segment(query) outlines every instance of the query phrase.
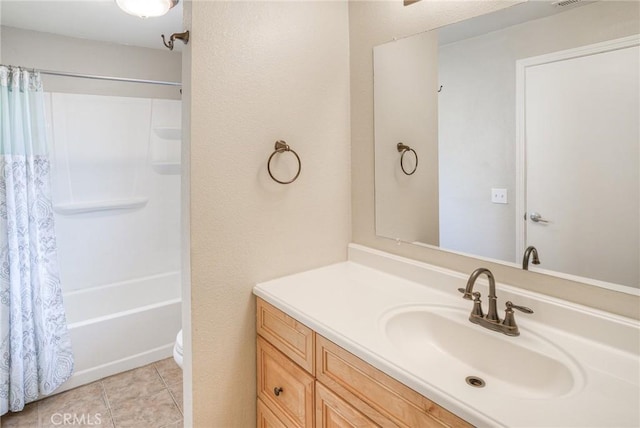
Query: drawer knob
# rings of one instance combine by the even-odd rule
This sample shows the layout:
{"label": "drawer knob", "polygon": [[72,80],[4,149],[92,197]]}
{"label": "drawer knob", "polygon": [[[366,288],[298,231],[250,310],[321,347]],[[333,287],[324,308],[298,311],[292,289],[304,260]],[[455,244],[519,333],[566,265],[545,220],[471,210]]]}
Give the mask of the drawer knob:
{"label": "drawer knob", "polygon": [[281,387],[275,387],[274,389],[274,393],[277,397],[278,396],[283,392],[283,388]]}

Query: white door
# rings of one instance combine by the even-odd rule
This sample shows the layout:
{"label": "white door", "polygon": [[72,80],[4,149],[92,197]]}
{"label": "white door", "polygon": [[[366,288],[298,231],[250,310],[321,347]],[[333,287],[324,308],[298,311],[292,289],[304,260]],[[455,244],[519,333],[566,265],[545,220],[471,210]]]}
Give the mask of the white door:
{"label": "white door", "polygon": [[[525,198],[526,210],[525,245],[536,245],[542,261],[541,268],[633,287],[639,287],[640,243],[639,128],[640,112],[639,107],[640,49],[637,45],[600,52],[595,52],[525,67],[524,76],[524,104],[526,173]],[[531,221],[532,213],[538,213],[543,221]]]}

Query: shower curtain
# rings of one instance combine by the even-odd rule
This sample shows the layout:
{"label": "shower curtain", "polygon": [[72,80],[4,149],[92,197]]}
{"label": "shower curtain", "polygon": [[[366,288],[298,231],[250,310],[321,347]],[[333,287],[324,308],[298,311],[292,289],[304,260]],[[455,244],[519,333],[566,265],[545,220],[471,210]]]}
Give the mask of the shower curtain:
{"label": "shower curtain", "polygon": [[57,250],[49,182],[50,163],[47,157],[43,92],[39,73],[12,67],[0,66],[0,416],[9,411],[21,411],[25,404],[52,392],[71,376],[73,369],[73,358],[62,298],[57,262]]}

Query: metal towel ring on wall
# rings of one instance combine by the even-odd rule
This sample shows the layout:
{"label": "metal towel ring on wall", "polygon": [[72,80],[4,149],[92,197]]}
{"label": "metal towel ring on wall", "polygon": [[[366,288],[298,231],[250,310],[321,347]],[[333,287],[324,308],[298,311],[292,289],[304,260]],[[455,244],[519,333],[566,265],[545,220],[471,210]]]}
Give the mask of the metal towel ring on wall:
{"label": "metal towel ring on wall", "polygon": [[[401,158],[401,168],[404,174],[409,175],[410,175],[414,174],[417,169],[418,163],[418,158],[417,154],[415,150],[401,142],[400,141],[397,145],[397,150],[402,153]],[[404,157],[407,152],[412,152],[415,157],[415,165],[412,171],[408,173],[404,166]]]}
{"label": "metal towel ring on wall", "polygon": [[[281,140],[275,141],[275,150],[269,157],[267,166],[270,177],[275,181],[281,184],[289,184],[293,182],[297,179],[300,174],[301,170],[301,161],[298,155],[295,151],[291,149],[287,143]],[[274,176],[271,170],[271,162],[273,157],[278,153],[282,153],[284,152],[290,152],[296,157],[298,164],[298,169],[295,175],[291,180],[287,181],[282,181],[274,177]]]}

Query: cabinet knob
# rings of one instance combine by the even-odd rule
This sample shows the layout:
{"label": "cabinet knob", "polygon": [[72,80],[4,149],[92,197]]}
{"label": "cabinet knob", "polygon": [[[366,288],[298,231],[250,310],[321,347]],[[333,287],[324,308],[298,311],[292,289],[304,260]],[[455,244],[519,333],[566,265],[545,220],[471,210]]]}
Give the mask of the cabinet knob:
{"label": "cabinet knob", "polygon": [[275,387],[274,389],[274,393],[277,397],[278,396],[283,392],[283,388],[281,387]]}

